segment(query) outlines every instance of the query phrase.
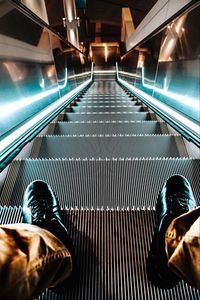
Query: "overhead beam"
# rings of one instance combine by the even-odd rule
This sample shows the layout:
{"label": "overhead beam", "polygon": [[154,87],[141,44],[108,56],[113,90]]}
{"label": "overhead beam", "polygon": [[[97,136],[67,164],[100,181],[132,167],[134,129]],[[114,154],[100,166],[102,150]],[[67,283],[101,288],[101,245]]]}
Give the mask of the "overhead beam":
{"label": "overhead beam", "polygon": [[134,32],[135,31],[135,27],[133,21],[131,13],[130,8],[126,7],[124,8],[122,8],[122,19],[121,36],[121,40],[122,42],[126,42]]}
{"label": "overhead beam", "polygon": [[46,5],[44,0],[39,0],[35,1],[29,0],[21,0],[22,3],[26,6],[32,11],[45,22],[48,24],[49,24],[49,22],[47,14]]}
{"label": "overhead beam", "polygon": [[150,11],[136,29],[126,42],[126,50],[128,51],[133,48],[137,46],[151,34],[154,32],[164,24],[166,24],[168,20],[172,19],[178,12],[182,10],[189,5],[189,4],[195,2],[192,0],[183,0],[179,1],[175,0],[158,0],[151,10]]}

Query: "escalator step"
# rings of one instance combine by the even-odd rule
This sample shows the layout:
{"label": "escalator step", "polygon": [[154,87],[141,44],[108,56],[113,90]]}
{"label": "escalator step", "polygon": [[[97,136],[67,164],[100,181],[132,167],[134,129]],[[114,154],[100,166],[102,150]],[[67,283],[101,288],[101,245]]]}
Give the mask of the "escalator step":
{"label": "escalator step", "polygon": [[102,101],[95,100],[91,101],[92,100],[84,101],[82,100],[77,102],[77,107],[86,106],[99,106],[116,105],[126,105],[133,106],[137,104],[137,101],[125,100],[112,100],[108,99],[106,100],[102,99]]}
{"label": "escalator step", "polygon": [[[63,222],[67,228],[75,246],[75,253],[77,266],[78,270],[76,280],[69,285],[65,294],[57,294],[47,290],[36,299],[41,300],[45,300],[49,299],[60,300],[68,299],[73,300],[98,300],[105,299],[107,300],[120,299],[173,300],[178,300],[187,299],[198,300],[200,296],[200,291],[190,287],[182,281],[175,287],[169,290],[165,290],[157,288],[148,281],[146,271],[146,261],[152,237],[153,229],[155,222],[155,213],[151,210],[143,209],[145,210],[126,210],[120,211],[102,210],[76,210],[62,211]],[[1,219],[6,214],[16,216],[16,223],[21,221],[20,215],[21,209],[16,215],[16,209],[10,208],[1,208]]]}
{"label": "escalator step", "polygon": [[109,105],[105,105],[103,106],[84,106],[78,107],[80,106],[74,106],[71,108],[72,112],[78,113],[83,112],[99,112],[97,113],[104,112],[111,112],[109,113],[118,112],[128,112],[126,113],[135,112],[140,112],[144,111],[142,106],[118,105],[113,105],[107,106]]}
{"label": "escalator step", "polygon": [[114,95],[90,95],[92,96],[88,95],[83,95],[81,98],[81,100],[86,100],[84,101],[91,100],[89,101],[96,100],[100,101],[105,100],[113,100],[117,101],[122,100],[130,100],[133,98],[127,95],[122,95],[118,96],[113,94]]}
{"label": "escalator step", "polygon": [[[137,157],[180,157],[177,147],[177,141],[182,139],[180,136],[163,135],[139,135],[103,136],[98,135],[84,136],[76,135],[78,136],[49,136],[39,137],[35,139],[35,147],[33,151],[36,153],[31,156],[33,158],[73,158],[97,158]],[[35,151],[38,147],[37,142],[39,146],[39,151]],[[188,153],[185,153],[184,157],[186,157]]]}
{"label": "escalator step", "polygon": [[70,113],[65,114],[64,119],[62,120],[67,121],[90,121],[88,120],[95,121],[112,121],[116,120],[123,121],[128,121],[132,120],[135,121],[139,120],[141,121],[154,119],[155,121],[155,114],[153,113],[144,112],[124,113],[118,113],[116,112],[112,114],[109,112],[107,115],[105,112],[101,114],[95,113]]}
{"label": "escalator step", "polygon": [[31,181],[40,179],[45,181],[50,184],[58,196],[62,207],[108,207],[130,207],[137,206],[141,207],[146,206],[154,207],[159,192],[164,182],[171,176],[175,174],[179,174],[185,176],[190,181],[196,200],[200,199],[199,180],[199,171],[200,163],[198,159],[151,159],[115,160],[69,160],[65,159],[61,160],[45,160],[31,160],[13,161],[10,168],[1,194],[0,201],[1,205],[21,206],[24,192],[27,186]]}
{"label": "escalator step", "polygon": [[155,121],[144,121],[142,122],[117,123],[112,122],[102,123],[93,123],[95,122],[87,123],[82,123],[62,122],[58,123],[49,125],[49,132],[53,132],[53,134],[57,135],[80,134],[162,134],[161,126],[165,128],[165,132],[167,132],[166,124],[164,122],[160,123]]}

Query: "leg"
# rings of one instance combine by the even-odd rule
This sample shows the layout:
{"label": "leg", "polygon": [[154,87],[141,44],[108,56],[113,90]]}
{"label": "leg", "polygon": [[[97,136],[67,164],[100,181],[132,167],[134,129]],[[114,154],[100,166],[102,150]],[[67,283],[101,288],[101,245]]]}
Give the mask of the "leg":
{"label": "leg", "polygon": [[173,219],[191,210],[196,207],[196,202],[193,195],[190,185],[186,178],[178,175],[170,177],[164,185],[159,195],[156,207],[157,220],[157,224],[155,229],[152,243],[147,261],[147,271],[148,279],[154,284],[161,288],[170,288],[176,285],[180,280],[180,279],[174,272],[169,269],[168,264],[168,260],[165,249],[165,235],[168,228]]}
{"label": "leg", "polygon": [[39,295],[45,288],[53,287],[67,278],[70,274],[72,270],[72,259],[70,254],[65,245],[50,232],[40,228],[40,227],[28,224],[17,224],[11,225],[0,226],[0,299],[8,300],[12,299],[21,300],[28,300],[33,299]]}
{"label": "leg", "polygon": [[195,209],[185,214],[184,214],[172,221],[166,233],[165,239],[168,262],[169,267],[181,278],[183,279],[192,286],[200,289],[200,207]]}

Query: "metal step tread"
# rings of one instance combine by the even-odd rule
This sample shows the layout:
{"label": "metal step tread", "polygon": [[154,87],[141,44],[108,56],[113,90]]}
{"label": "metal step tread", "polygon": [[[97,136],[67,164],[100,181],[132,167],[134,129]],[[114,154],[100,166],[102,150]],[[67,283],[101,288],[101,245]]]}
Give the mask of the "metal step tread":
{"label": "metal step tread", "polygon": [[180,154],[177,147],[177,142],[181,140],[181,136],[165,135],[137,135],[127,136],[123,135],[117,136],[99,136],[96,135],[92,136],[78,136],[74,137],[60,136],[54,136],[36,137],[31,157],[34,158],[54,158],[77,157],[92,157],[96,158],[115,157],[174,157],[187,156],[187,152]]}
{"label": "metal step tread", "polygon": [[121,123],[112,123],[114,122],[106,123],[97,123],[93,122],[80,124],[81,123],[65,122],[60,122],[49,125],[48,132],[59,135],[72,134],[161,134],[163,129],[167,133],[167,129],[165,123],[146,121],[148,122],[143,122]]}
{"label": "metal step tread", "polygon": [[[137,112],[133,111],[133,112],[129,110],[130,111],[119,111],[121,110],[115,111],[100,111],[100,110],[96,112],[69,112],[65,113],[68,115],[72,115],[72,114],[78,117],[78,116],[83,115],[98,115],[96,116],[104,114],[106,115],[107,114],[113,115],[112,114],[116,115],[118,114],[133,115],[133,116],[137,114],[143,113],[147,114],[147,112]],[[138,106],[137,107],[138,109]]]}
{"label": "metal step tread", "polygon": [[[118,210],[114,211],[104,210],[72,210],[66,211],[62,211],[62,217],[64,225],[68,228],[70,236],[75,247],[75,253],[78,272],[75,283],[69,285],[65,294],[57,294],[47,290],[41,294],[38,298],[44,300],[48,299],[61,300],[67,299],[74,300],[97,300],[104,299],[108,300],[121,299],[172,300],[182,300],[184,295],[185,299],[198,300],[200,296],[200,291],[190,287],[182,281],[175,287],[169,290],[165,290],[157,288],[148,281],[146,271],[146,262],[152,238],[155,221],[155,213],[151,210]],[[5,219],[3,215],[8,214],[7,223],[21,222],[21,208],[17,214],[15,208],[0,208],[1,216],[0,222]]]}
{"label": "metal step tread", "polygon": [[92,101],[93,100],[117,100],[115,101],[124,100],[130,101],[134,98],[132,96],[126,95],[120,95],[118,96],[114,94],[112,95],[113,94],[107,95],[100,95],[96,94],[98,95],[90,95],[92,96],[86,95],[82,95],[80,98],[81,102],[83,100],[87,101],[88,100]]}
{"label": "metal step tread", "polygon": [[121,121],[125,121],[134,120],[132,121],[141,120],[139,121],[148,120],[155,120],[155,118],[156,118],[154,113],[142,112],[126,113],[128,112],[122,113],[121,112],[117,113],[115,112],[111,114],[110,112],[106,113],[105,112],[101,113],[67,113],[63,115],[62,113],[59,118],[65,121],[113,121],[117,120]]}
{"label": "metal step tread", "polygon": [[72,112],[77,113],[94,113],[111,113],[111,114],[116,112],[117,113],[127,113],[140,112],[144,111],[144,108],[141,106],[118,106],[120,105],[114,106],[109,106],[105,105],[107,106],[96,106],[98,107],[90,106],[73,106],[70,108]]}
{"label": "metal step tread", "polygon": [[133,106],[137,104],[139,102],[132,100],[129,99],[125,101],[124,100],[120,101],[121,100],[115,100],[99,101],[95,101],[97,100],[92,101],[88,100],[90,101],[83,101],[81,98],[81,101],[76,101],[76,103],[78,107],[85,106],[105,106],[109,105],[109,106],[117,104],[115,105],[126,105]]}
{"label": "metal step tread", "polygon": [[199,174],[200,160],[188,158],[184,159],[152,159],[107,159],[103,160],[87,159],[37,159],[33,160],[29,159],[25,160],[13,161],[11,165],[1,194],[0,201],[1,205],[21,206],[24,192],[28,184],[34,180],[43,180],[49,183],[58,196],[60,201],[61,207],[107,207],[131,207],[136,206],[140,207],[147,206],[154,207],[159,191],[164,183],[171,175],[178,174],[185,176],[190,182],[196,199],[198,202],[200,197],[199,182]]}

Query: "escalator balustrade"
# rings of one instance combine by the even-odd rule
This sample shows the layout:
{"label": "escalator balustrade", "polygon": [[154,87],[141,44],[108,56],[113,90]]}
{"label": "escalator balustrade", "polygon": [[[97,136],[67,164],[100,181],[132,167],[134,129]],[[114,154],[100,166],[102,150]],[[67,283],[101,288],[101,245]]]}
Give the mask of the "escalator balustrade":
{"label": "escalator balustrade", "polygon": [[158,193],[164,181],[173,174],[180,174],[186,176],[191,184],[196,198],[198,198],[198,177],[199,163],[197,159],[189,158],[180,135],[176,134],[169,134],[166,122],[158,121],[155,114],[151,112],[134,96],[129,94],[120,87],[113,78],[108,80],[95,80],[89,89],[76,98],[70,106],[59,116],[58,120],[48,125],[48,134],[39,136],[35,139],[31,154],[29,159],[15,160],[11,163],[1,196],[1,223],[22,222],[21,208],[24,190],[31,181],[40,179],[49,183],[59,198],[64,222],[75,245],[78,269],[77,280],[68,290],[65,294],[59,295],[47,290],[37,299],[71,299],[75,300],[126,299],[146,299],[150,300],[161,299],[166,300],[199,299],[200,293],[181,281],[175,288],[168,290],[160,290],[147,281],[146,268],[146,261],[155,223],[155,205]]}

